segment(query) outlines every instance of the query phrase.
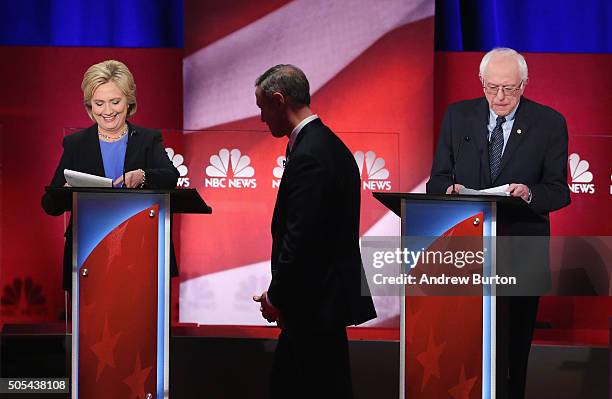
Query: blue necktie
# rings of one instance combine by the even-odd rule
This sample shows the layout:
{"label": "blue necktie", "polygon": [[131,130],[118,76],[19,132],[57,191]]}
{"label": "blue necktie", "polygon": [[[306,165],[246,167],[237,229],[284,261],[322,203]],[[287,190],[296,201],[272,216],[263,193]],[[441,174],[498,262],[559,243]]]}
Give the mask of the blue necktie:
{"label": "blue necktie", "polygon": [[489,143],[489,157],[490,165],[491,181],[493,182],[498,176],[500,172],[502,153],[504,142],[502,124],[506,121],[505,117],[497,117],[496,121],[496,125],[491,134],[491,137]]}

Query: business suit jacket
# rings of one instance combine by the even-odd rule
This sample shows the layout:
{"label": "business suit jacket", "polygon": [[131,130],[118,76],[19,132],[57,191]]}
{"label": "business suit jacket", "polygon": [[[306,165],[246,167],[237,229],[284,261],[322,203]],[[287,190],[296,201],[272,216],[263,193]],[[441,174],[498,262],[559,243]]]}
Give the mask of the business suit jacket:
{"label": "business suit jacket", "polygon": [[488,128],[489,107],[485,97],[460,102],[450,105],[443,119],[438,145],[436,150],[430,178],[427,184],[427,192],[441,194],[453,183],[453,167],[456,175],[456,182],[470,188],[483,189],[511,183],[521,183],[527,185],[532,193],[532,200],[528,207],[516,207],[500,206],[498,216],[501,227],[500,235],[518,235],[545,236],[550,235],[549,212],[562,208],[570,203],[569,189],[567,183],[568,136],[565,120],[557,111],[524,98],[521,98],[511,133],[502,156],[501,169],[497,178],[492,182],[490,175],[488,145]]}
{"label": "business suit jacket", "polygon": [[[520,101],[510,136],[502,155],[501,169],[497,178],[492,181],[490,175],[488,145],[488,128],[489,108],[486,97],[459,102],[449,106],[443,120],[430,178],[427,184],[427,192],[441,194],[453,183],[453,171],[456,177],[456,182],[470,188],[481,189],[512,183],[521,183],[527,185],[533,194],[529,206],[499,204],[497,215],[497,236],[508,236],[497,240],[497,274],[517,277],[518,286],[498,286],[497,294],[509,297],[498,298],[498,310],[497,391],[499,397],[521,398],[524,394],[528,359],[537,311],[538,296],[546,292],[550,286],[550,274],[548,266],[548,237],[550,233],[549,213],[571,203],[567,183],[568,136],[565,118],[554,110],[522,97]],[[529,236],[542,236],[537,239]]]}
{"label": "business suit jacket", "polygon": [[[175,187],[179,174],[167,155],[162,142],[161,132],[128,124],[129,134],[124,164],[125,171],[140,169],[145,170],[146,180],[145,188],[154,189],[170,189]],[[57,168],[50,184],[53,187],[62,187],[66,182],[64,175],[64,169],[69,169],[99,176],[105,175],[98,135],[98,128],[96,124],[88,128],[63,138],[63,146],[64,150]],[[63,286],[65,290],[70,290],[71,286],[72,257],[72,218],[65,233],[66,237],[63,264]],[[46,192],[42,199],[42,206],[46,213],[54,216],[58,216],[69,210],[68,204],[62,203]],[[172,275],[179,275],[172,245],[171,270]]]}
{"label": "business suit jacket", "polygon": [[278,192],[271,226],[273,242],[271,259],[272,279],[268,292],[268,299],[280,310],[287,329],[313,326],[328,327],[354,325],[362,323],[377,316],[370,296],[363,296],[361,279],[362,267],[359,245],[360,196],[360,181],[358,169],[352,153],[332,131],[322,123],[320,119],[315,119],[304,126],[297,137],[285,168]]}

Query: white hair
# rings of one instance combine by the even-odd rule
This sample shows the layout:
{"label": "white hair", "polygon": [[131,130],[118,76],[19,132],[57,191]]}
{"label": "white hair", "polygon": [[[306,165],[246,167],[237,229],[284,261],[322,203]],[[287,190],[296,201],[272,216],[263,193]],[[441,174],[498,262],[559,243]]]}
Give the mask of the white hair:
{"label": "white hair", "polygon": [[479,69],[479,76],[483,79],[485,70],[489,62],[494,55],[507,55],[514,56],[518,64],[519,72],[522,81],[526,81],[528,78],[528,69],[527,64],[523,56],[519,53],[513,49],[502,47],[498,47],[500,48],[495,48],[486,53],[482,59]]}

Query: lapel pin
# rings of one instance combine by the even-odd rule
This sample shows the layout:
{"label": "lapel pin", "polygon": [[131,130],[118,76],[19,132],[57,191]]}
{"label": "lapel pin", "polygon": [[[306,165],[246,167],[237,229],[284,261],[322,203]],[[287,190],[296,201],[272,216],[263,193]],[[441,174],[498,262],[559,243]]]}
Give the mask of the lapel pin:
{"label": "lapel pin", "polygon": [[521,134],[522,132],[522,130],[521,129],[517,129],[517,132],[516,130],[517,134]]}

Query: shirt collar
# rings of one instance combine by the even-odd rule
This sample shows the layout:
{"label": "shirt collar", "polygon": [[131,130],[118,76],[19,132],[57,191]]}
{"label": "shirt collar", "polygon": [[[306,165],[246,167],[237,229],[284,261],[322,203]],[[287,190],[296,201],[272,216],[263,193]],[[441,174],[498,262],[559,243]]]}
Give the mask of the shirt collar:
{"label": "shirt collar", "polygon": [[314,114],[307,117],[300,122],[292,131],[289,138],[289,151],[291,151],[297,137],[300,132],[305,125],[314,120],[319,118],[318,115]]}
{"label": "shirt collar", "polygon": [[[498,116],[492,109],[489,109],[489,125],[496,125],[496,121]],[[511,112],[511,113],[506,116],[505,119],[506,122],[513,120],[515,117],[516,112],[520,103],[520,101],[518,102],[516,106]]]}

